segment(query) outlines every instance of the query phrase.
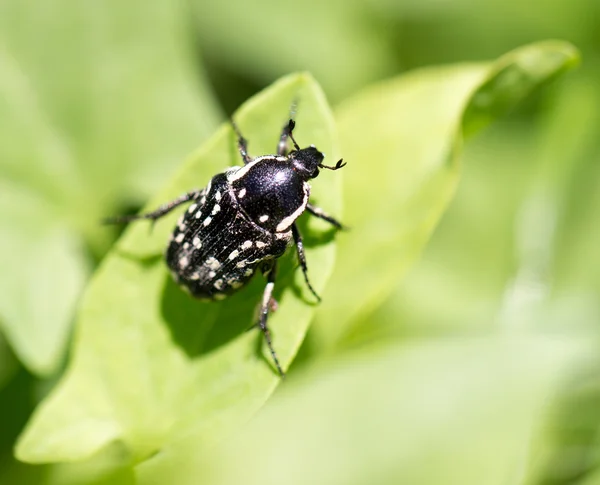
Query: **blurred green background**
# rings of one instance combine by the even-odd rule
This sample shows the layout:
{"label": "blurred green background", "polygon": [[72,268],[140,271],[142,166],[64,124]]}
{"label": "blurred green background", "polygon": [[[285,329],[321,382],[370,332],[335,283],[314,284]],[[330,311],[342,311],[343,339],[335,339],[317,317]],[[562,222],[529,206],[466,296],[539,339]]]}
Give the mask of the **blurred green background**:
{"label": "blurred green background", "polygon": [[[58,465],[28,466],[13,459],[13,446],[33,410],[64,373],[76,307],[84,285],[118,235],[97,223],[105,215],[138,211],[191,151],[200,145],[243,101],[288,72],[309,70],[323,88],[333,109],[368,85],[425,66],[493,59],[523,44],[555,37],[572,43],[581,51],[582,66],[530,96],[525,103],[465,144],[462,175],[457,192],[419,260],[393,289],[346,331],[323,345],[318,320],[291,374],[289,386],[241,438],[218,453],[213,463],[229,463],[227,457],[244,455],[237,467],[251,470],[247,483],[259,482],[270,459],[300,471],[309,466],[279,452],[281,445],[309,458],[341,448],[343,475],[298,475],[293,480],[276,466],[272,476],[288,482],[355,483],[599,483],[600,369],[586,361],[584,366],[571,355],[596,351],[600,315],[600,3],[596,0],[545,1],[399,0],[272,2],[139,1],[0,0],[0,484],[135,483],[127,470],[114,479],[101,467],[66,472]],[[285,418],[299,410],[292,403],[347,403],[344,391],[355,384],[358,389],[372,389],[374,402],[357,394],[355,413],[335,421],[336,412]],[[262,436],[266,450],[257,462],[248,448],[259,435],[289,422],[302,424],[287,430],[300,443],[323,442],[310,452],[277,436]],[[379,439],[382,450],[352,468],[350,444],[362,442],[369,449]],[[377,430],[361,425],[360,405],[371,411],[385,401]],[[528,340],[533,336],[575,337],[578,344],[559,348]],[[321,432],[340,439],[320,441],[303,422],[323,420]],[[236,483],[236,476],[210,476],[192,483]],[[418,399],[423,384],[442,380],[445,384]],[[399,370],[393,393],[383,377],[390,369]],[[423,404],[429,402],[448,402],[443,417]],[[516,333],[525,341],[506,345],[502,336]],[[383,432],[388,427],[406,435],[407,443]],[[390,462],[401,461],[404,475],[396,475]],[[390,352],[388,347],[412,349],[407,354]],[[328,382],[321,374],[332,367],[336,370]],[[383,419],[398,413],[395,427]],[[426,426],[413,422],[419,411]],[[557,385],[550,379],[567,374]],[[153,483],[142,473],[134,478]]]}

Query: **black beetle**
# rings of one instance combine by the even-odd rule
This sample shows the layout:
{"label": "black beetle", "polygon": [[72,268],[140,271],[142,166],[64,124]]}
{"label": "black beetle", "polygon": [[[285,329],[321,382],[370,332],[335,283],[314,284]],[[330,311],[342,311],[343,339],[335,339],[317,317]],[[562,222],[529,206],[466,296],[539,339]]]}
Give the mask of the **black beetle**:
{"label": "black beetle", "polygon": [[[234,167],[214,176],[204,189],[191,191],[149,213],[108,219],[111,224],[141,219],[157,220],[182,204],[191,202],[190,206],[180,218],[171,236],[166,253],[166,261],[175,280],[196,298],[216,300],[224,299],[244,286],[258,269],[267,277],[267,283],[263,294],[258,325],[264,334],[276,367],[282,378],[284,373],[279,363],[267,324],[269,309],[273,306],[272,295],[276,279],[277,259],[282,255],[293,238],[305,280],[311,292],[320,300],[309,281],[303,243],[295,221],[305,211],[330,223],[340,230],[343,226],[335,219],[309,203],[310,187],[308,181],[319,175],[319,169],[337,170],[346,165],[341,159],[333,166],[323,165],[324,155],[314,146],[300,149],[293,136],[295,123],[291,118],[281,133],[276,154],[251,158],[248,154],[246,140],[232,121],[238,142],[238,148],[244,163],[242,167]],[[288,153],[288,138],[292,141],[294,149]]]}

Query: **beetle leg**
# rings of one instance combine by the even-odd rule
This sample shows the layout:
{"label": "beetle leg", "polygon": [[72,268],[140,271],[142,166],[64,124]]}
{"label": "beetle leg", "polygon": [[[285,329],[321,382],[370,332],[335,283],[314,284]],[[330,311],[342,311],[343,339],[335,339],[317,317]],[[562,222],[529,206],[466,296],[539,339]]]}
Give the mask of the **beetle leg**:
{"label": "beetle leg", "polygon": [[242,135],[236,123],[231,118],[231,124],[237,137],[237,146],[241,156],[245,165],[251,162],[252,158],[248,154],[247,141]]}
{"label": "beetle leg", "polygon": [[285,375],[282,369],[273,346],[270,331],[267,325],[267,322],[269,313],[273,299],[272,295],[275,283],[276,277],[277,263],[274,261],[268,263],[263,266],[262,270],[267,278],[267,284],[264,290],[260,310],[260,315],[258,325],[263,333],[275,365],[280,376],[284,379]]}
{"label": "beetle leg", "polygon": [[164,204],[155,210],[149,213],[113,217],[107,218],[102,221],[105,224],[116,224],[125,223],[141,219],[149,219],[154,222],[168,213],[180,205],[202,196],[204,191],[195,190],[182,195],[170,202]]}
{"label": "beetle leg", "polygon": [[321,208],[313,206],[309,203],[306,208],[311,214],[328,222],[338,229],[343,230],[347,228],[334,218],[324,212]]}
{"label": "beetle leg", "polygon": [[283,128],[277,148],[277,155],[282,156],[287,155],[287,151],[288,147],[287,144],[288,138],[291,138],[296,150],[300,150],[294,139],[292,134],[295,127],[295,121],[292,119],[290,119]]}
{"label": "beetle leg", "polygon": [[308,270],[304,250],[302,238],[298,229],[294,222],[292,225],[292,232],[297,251],[298,256],[301,268],[307,285],[309,289],[319,302],[321,301],[321,298],[313,288],[309,280],[308,275]]}
{"label": "beetle leg", "polygon": [[277,311],[279,306],[278,301],[274,298],[272,296],[269,302],[269,309],[271,313],[273,313]]}

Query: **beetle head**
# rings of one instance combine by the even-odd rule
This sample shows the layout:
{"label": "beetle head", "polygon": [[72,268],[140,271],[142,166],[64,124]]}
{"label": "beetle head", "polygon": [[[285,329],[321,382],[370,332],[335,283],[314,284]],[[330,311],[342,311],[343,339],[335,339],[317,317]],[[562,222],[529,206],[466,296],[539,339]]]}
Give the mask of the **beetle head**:
{"label": "beetle head", "polygon": [[302,178],[306,180],[308,179],[315,178],[319,173],[319,169],[325,156],[313,146],[311,146],[306,148],[294,151],[290,153],[290,159],[295,171],[299,173]]}
{"label": "beetle head", "polygon": [[324,155],[322,152],[318,151],[314,145],[311,146],[303,149],[292,151],[289,156],[295,171],[299,173],[303,179],[307,180],[311,178],[316,178],[319,174],[319,168],[323,168],[331,170],[337,170],[346,165],[341,158],[334,166],[323,165]]}

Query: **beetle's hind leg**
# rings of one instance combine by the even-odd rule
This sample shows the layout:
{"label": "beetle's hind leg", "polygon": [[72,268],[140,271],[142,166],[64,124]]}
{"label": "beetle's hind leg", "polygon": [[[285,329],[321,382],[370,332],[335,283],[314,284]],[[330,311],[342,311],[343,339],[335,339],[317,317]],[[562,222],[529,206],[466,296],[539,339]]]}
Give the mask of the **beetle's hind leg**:
{"label": "beetle's hind leg", "polygon": [[267,278],[267,284],[264,289],[263,296],[261,303],[258,325],[260,329],[263,333],[272,357],[274,363],[278,372],[283,379],[285,375],[282,369],[272,343],[271,333],[267,325],[268,316],[273,304],[273,298],[272,296],[276,278],[277,262],[273,261],[274,262],[268,262],[263,265],[262,271]]}
{"label": "beetle's hind leg", "polygon": [[315,216],[328,222],[338,229],[344,230],[348,228],[331,216],[324,212],[321,208],[313,206],[309,203],[306,208],[309,213]]}
{"label": "beetle's hind leg", "polygon": [[204,193],[204,191],[195,190],[182,195],[172,201],[162,205],[155,210],[149,213],[112,217],[107,218],[102,221],[105,224],[119,224],[141,219],[149,219],[154,222],[170,212],[177,207],[196,198],[200,198]]}
{"label": "beetle's hind leg", "polygon": [[308,287],[311,292],[317,299],[320,303],[321,298],[318,294],[314,289],[311,284],[308,277],[308,271],[306,259],[304,251],[303,242],[302,238],[298,229],[294,222],[292,225],[292,232],[297,251],[299,261],[304,277],[306,283]]}

